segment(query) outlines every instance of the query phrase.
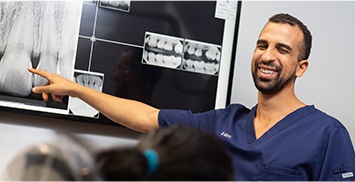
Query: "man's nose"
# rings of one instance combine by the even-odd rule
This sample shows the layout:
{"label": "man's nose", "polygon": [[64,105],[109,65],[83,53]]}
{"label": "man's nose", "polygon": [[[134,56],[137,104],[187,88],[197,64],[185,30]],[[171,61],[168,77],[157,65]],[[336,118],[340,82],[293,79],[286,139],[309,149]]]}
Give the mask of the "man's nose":
{"label": "man's nose", "polygon": [[267,48],[269,49],[264,50],[264,52],[263,52],[261,57],[263,61],[269,62],[270,61],[274,61],[276,60],[276,56],[277,52],[275,49]]}

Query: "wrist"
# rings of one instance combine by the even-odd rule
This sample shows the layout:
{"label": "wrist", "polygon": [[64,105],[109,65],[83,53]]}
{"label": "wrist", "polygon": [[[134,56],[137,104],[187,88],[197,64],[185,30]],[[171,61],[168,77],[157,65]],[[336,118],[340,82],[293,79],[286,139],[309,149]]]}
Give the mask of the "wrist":
{"label": "wrist", "polygon": [[68,94],[69,96],[74,97],[78,97],[80,95],[80,91],[84,89],[85,89],[85,87],[77,83],[75,83],[72,85],[71,86],[68,91],[69,91]]}

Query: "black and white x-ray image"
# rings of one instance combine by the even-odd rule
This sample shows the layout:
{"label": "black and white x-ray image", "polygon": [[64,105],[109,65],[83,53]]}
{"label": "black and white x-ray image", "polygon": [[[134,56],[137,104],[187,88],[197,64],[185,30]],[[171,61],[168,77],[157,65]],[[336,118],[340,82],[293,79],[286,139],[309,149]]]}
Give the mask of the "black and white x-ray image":
{"label": "black and white x-ray image", "polygon": [[[100,73],[92,72],[88,72],[80,70],[75,70],[74,77],[74,81],[79,84],[84,86],[87,87],[91,88],[100,92],[102,92],[104,79],[104,74]],[[98,111],[80,99],[74,97],[70,97],[69,104],[69,106],[70,114],[80,116],[98,118],[99,116],[99,111]]]}
{"label": "black and white x-ray image", "polygon": [[0,59],[0,94],[4,94],[21,97],[26,97],[30,95],[32,87],[46,84],[47,80],[39,76],[29,73],[27,69],[31,67],[59,74],[71,80],[73,73],[75,55],[81,15],[82,2],[78,1],[0,1]]}
{"label": "black and white x-ray image", "polygon": [[88,0],[84,0],[83,3],[86,4],[96,5],[97,3],[98,2],[94,0],[92,1]]}
{"label": "black and white x-ray image", "polygon": [[219,66],[220,64],[221,50],[221,46],[212,44],[195,41],[189,40],[185,40],[184,51],[184,57],[182,65],[182,69],[188,71],[196,72],[205,74],[214,75],[218,75]]}
{"label": "black and white x-ray image", "polygon": [[122,1],[116,0],[101,0],[100,2],[100,6],[104,8],[107,8],[115,10],[124,11],[129,12],[130,8],[130,0],[120,0]]}
{"label": "black and white x-ray image", "polygon": [[183,39],[175,37],[146,32],[145,37],[143,54],[142,59],[142,63],[153,65],[170,68],[179,68],[181,64],[182,60],[183,43]]}

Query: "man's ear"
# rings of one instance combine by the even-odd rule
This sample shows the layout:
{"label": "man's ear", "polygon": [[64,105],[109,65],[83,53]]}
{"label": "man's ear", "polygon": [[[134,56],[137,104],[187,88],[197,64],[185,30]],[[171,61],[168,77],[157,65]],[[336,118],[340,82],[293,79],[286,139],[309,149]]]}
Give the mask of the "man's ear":
{"label": "man's ear", "polygon": [[298,63],[298,67],[296,71],[296,76],[299,77],[303,76],[303,75],[306,71],[308,67],[309,62],[307,61],[309,60],[303,60]]}

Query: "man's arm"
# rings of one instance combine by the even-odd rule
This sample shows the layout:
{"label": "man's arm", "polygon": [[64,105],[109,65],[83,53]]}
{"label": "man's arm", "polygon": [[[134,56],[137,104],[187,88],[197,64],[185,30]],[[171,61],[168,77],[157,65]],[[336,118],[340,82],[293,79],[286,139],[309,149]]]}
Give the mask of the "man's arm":
{"label": "man's arm", "polygon": [[336,181],[355,181],[355,155],[354,150],[350,136],[347,130],[343,127],[336,127],[330,131],[325,141],[322,145],[320,151],[325,151],[318,154],[319,162],[318,160],[318,165],[315,165],[315,168],[319,168],[319,173],[314,173],[320,177],[318,178],[314,177],[314,180],[321,181],[329,181],[327,180]]}
{"label": "man's arm", "polygon": [[158,117],[159,109],[153,107],[148,105],[141,102],[136,101],[117,97],[97,91],[93,89],[83,86],[67,79],[59,75],[43,71],[30,68],[29,71],[45,78],[49,81],[45,86],[37,86],[32,89],[33,93],[42,94],[43,100],[46,101],[48,100],[48,94],[51,94],[53,99],[60,102],[62,101],[63,96],[67,95],[78,98],[82,100],[96,109],[111,120],[122,125],[137,131],[143,132],[147,132],[154,128],[158,128]]}

